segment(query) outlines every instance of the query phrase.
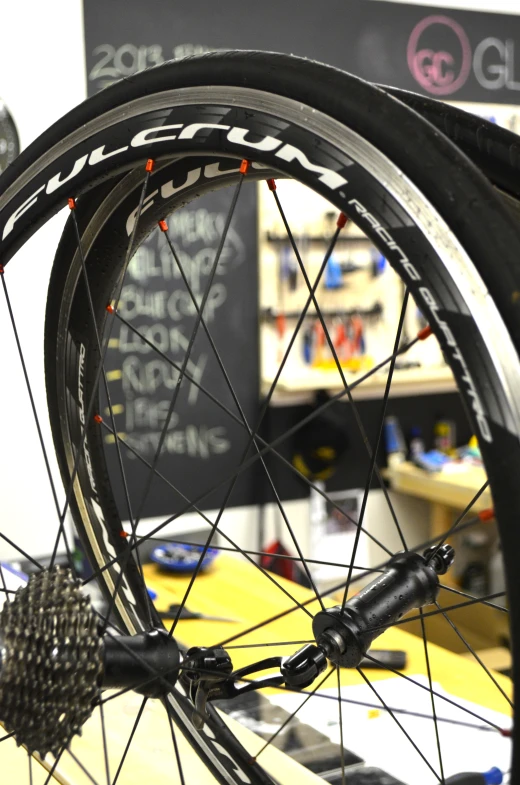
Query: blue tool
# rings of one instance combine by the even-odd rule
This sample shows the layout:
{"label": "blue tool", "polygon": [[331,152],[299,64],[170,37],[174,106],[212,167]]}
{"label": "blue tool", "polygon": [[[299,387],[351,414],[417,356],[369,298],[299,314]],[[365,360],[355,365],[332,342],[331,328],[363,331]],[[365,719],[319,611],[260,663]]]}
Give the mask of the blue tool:
{"label": "blue tool", "polygon": [[326,289],[337,289],[343,287],[342,273],[342,269],[341,265],[333,255],[331,255],[328,260],[325,272],[325,278],[324,285]]}
{"label": "blue tool", "polygon": [[311,365],[313,357],[313,340],[314,332],[312,327],[308,327],[303,334],[303,352],[304,362]]}
{"label": "blue tool", "polygon": [[[164,568],[176,572],[193,572],[197,567],[199,560],[204,549],[203,546],[195,546],[178,543],[176,544],[165,544],[154,549],[150,555],[150,559]],[[218,549],[208,548],[202,562],[201,569],[206,569],[211,564],[218,554]]]}
{"label": "blue tool", "polygon": [[454,775],[445,779],[445,785],[500,785],[503,781],[503,773],[499,768],[493,767],[488,771],[483,773],[473,772],[467,772]]}

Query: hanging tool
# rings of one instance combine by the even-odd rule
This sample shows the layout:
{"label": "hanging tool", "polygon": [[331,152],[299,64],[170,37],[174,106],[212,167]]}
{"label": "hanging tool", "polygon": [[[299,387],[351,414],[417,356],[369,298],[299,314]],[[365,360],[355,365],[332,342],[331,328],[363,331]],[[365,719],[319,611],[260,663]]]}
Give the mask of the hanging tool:
{"label": "hanging tool", "polygon": [[325,334],[323,327],[320,320],[316,319],[314,326],[314,337],[315,353],[313,361],[313,365],[318,365],[324,362]]}
{"label": "hanging tool", "polygon": [[364,324],[360,314],[353,314],[349,319],[350,356],[357,355],[357,356],[366,354],[365,353]]}
{"label": "hanging tool", "polygon": [[297,287],[298,264],[291,246],[285,246],[282,248],[281,259],[281,270],[282,280],[287,282],[290,291],[295,291]]}
{"label": "hanging tool", "polygon": [[359,272],[365,272],[369,274],[371,278],[376,278],[384,273],[386,265],[386,258],[379,253],[371,254],[371,258],[369,263],[356,263],[349,260],[340,264],[341,271],[342,275]]}
{"label": "hanging tool", "polygon": [[367,669],[385,669],[389,668],[395,670],[404,670],[407,665],[407,655],[405,651],[401,650],[386,650],[370,649],[369,652],[370,657],[364,657],[361,662],[359,667]]}
{"label": "hanging tool", "polygon": [[336,325],[334,336],[333,344],[340,362],[348,360],[350,353],[350,348],[344,322],[340,319]]}
{"label": "hanging tool", "polygon": [[303,343],[303,359],[306,364],[311,364],[313,359],[313,328],[310,326],[304,330],[302,339]]}
{"label": "hanging tool", "polygon": [[335,256],[331,255],[328,260],[325,271],[324,284],[325,289],[339,289],[343,287],[342,272],[342,266],[337,260]]}
{"label": "hanging tool", "polygon": [[278,350],[277,357],[278,363],[282,362],[284,351],[284,340],[286,325],[286,321],[284,307],[284,284],[283,277],[284,265],[283,258],[285,249],[282,249],[282,253],[279,258],[278,283],[278,308],[276,316],[276,326],[278,337]]}
{"label": "hanging tool", "polygon": [[[365,320],[373,320],[375,323],[381,319],[384,311],[382,303],[377,300],[371,308],[341,309],[322,309],[321,314],[325,319],[340,318],[345,318],[349,316],[356,315],[360,316]],[[261,309],[260,314],[262,321],[267,323],[275,321],[282,310],[286,319],[299,319],[301,315],[301,310],[288,311],[281,308],[276,309],[268,307]],[[315,318],[312,314],[308,314],[307,319],[311,319]]]}

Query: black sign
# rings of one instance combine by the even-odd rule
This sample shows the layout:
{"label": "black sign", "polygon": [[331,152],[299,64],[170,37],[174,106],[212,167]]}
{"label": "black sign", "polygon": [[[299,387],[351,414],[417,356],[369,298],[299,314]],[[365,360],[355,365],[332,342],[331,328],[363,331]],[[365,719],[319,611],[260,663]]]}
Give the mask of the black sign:
{"label": "black sign", "polygon": [[[144,516],[169,515],[186,507],[186,499],[194,499],[233,473],[247,447],[248,437],[230,390],[232,386],[246,420],[253,428],[258,415],[258,295],[255,270],[257,229],[255,184],[243,184],[213,279],[211,273],[230,207],[232,188],[222,189],[199,198],[168,216],[168,234],[181,268],[177,262],[163,232],[156,228],[139,248],[128,266],[117,312],[125,319],[114,330],[106,361],[112,403],[115,408],[117,427],[134,453],[123,452],[126,479],[133,505],[138,510],[146,485],[148,472],[136,455],[152,463],[161,443],[163,427],[168,423],[157,468],[173,484],[175,490],[156,478],[148,495]],[[253,492],[251,471],[237,483],[230,504],[234,505],[249,503]],[[229,482],[219,492],[200,500],[201,509],[218,508],[226,495]],[[106,451],[114,487],[119,487],[120,471],[113,446]],[[199,326],[195,303],[200,304],[205,297],[204,324]],[[177,395],[176,390],[185,361],[184,378]],[[168,411],[175,395],[174,412]],[[113,437],[107,436],[108,445],[113,444]],[[229,384],[221,369],[226,368]],[[205,325],[214,345],[210,345]]]}
{"label": "black sign", "polygon": [[372,81],[387,84],[441,98],[489,103],[518,103],[520,96],[520,16],[434,8],[368,0],[283,0],[265,0],[258,2],[231,0],[221,3],[210,0],[193,0],[183,3],[170,0],[86,0],[84,7],[88,83],[90,94],[114,80],[167,60],[210,49],[257,49],[290,53],[326,62]]}

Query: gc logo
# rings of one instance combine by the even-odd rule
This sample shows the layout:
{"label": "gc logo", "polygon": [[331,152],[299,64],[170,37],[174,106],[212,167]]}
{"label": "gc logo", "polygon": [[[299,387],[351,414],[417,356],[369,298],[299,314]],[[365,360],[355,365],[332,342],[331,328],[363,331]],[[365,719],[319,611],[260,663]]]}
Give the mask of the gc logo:
{"label": "gc logo", "polygon": [[[432,94],[439,95],[447,95],[455,92],[463,86],[469,75],[472,63],[472,55],[469,41],[464,29],[454,20],[444,15],[432,15],[421,20],[414,28],[409,39],[407,49],[407,60],[410,71],[417,82],[426,90]],[[421,37],[425,38],[424,34],[427,29],[430,33],[429,39],[434,40],[436,33],[442,35],[443,42],[449,41],[449,49],[421,47]]]}

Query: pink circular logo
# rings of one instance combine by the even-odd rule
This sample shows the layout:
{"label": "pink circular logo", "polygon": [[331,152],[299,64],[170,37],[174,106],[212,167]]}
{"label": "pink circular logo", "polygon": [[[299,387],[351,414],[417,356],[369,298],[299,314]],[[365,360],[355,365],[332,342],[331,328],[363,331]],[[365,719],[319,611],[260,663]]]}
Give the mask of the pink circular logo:
{"label": "pink circular logo", "polygon": [[[407,52],[407,60],[410,71],[415,80],[429,93],[437,95],[446,95],[454,93],[464,85],[470,73],[472,60],[471,47],[466,33],[458,22],[444,15],[432,15],[420,21],[413,30],[408,41]],[[420,46],[421,35],[435,25],[450,29],[453,34],[453,48],[451,52],[442,49],[436,50]]]}

